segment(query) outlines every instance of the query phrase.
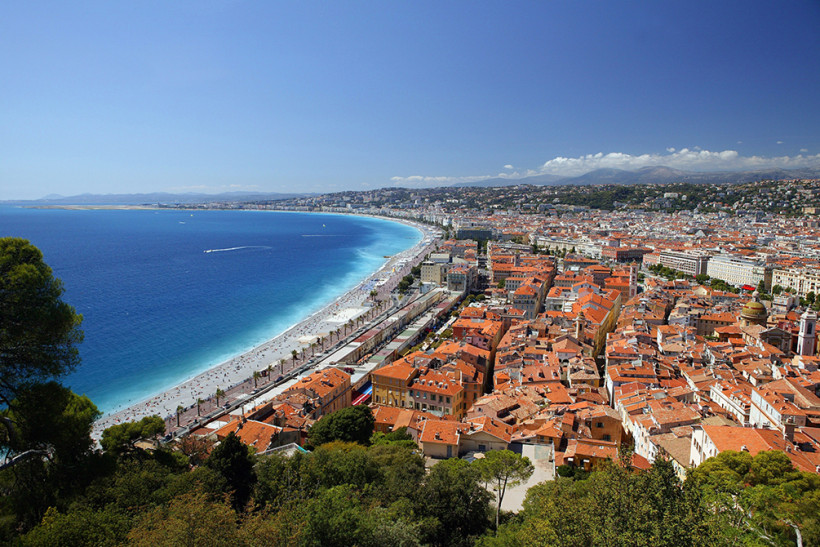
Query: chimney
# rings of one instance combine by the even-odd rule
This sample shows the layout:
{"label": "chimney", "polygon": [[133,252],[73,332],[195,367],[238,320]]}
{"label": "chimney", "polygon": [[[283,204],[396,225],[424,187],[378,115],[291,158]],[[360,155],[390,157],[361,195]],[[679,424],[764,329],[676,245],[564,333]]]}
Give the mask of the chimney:
{"label": "chimney", "polygon": [[783,432],[784,438],[790,442],[794,442],[794,435],[796,424],[795,426],[795,421],[793,417],[789,417],[784,424],[783,428]]}

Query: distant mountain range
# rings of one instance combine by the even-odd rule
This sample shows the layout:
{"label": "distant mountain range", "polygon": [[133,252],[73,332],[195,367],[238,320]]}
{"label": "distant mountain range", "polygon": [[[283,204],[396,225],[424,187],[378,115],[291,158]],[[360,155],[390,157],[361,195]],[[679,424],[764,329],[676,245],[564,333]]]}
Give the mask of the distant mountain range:
{"label": "distant mountain range", "polygon": [[11,200],[4,203],[40,205],[141,205],[210,203],[228,201],[256,201],[281,200],[303,196],[307,194],[275,193],[236,192],[216,194],[188,193],[183,194],[161,193],[128,194],[84,194],[72,196],[62,196],[55,193],[36,200]]}
{"label": "distant mountain range", "polygon": [[644,167],[635,171],[605,168],[593,170],[583,175],[572,177],[565,177],[554,175],[539,175],[517,179],[496,178],[470,183],[456,183],[453,187],[493,187],[526,184],[541,186],[582,185],[599,185],[603,184],[622,185],[659,183],[660,184],[681,182],[701,184],[739,183],[754,182],[759,180],[806,179],[820,178],[820,168],[784,169],[769,169],[750,171],[722,172],[690,172],[678,170],[663,166]]}

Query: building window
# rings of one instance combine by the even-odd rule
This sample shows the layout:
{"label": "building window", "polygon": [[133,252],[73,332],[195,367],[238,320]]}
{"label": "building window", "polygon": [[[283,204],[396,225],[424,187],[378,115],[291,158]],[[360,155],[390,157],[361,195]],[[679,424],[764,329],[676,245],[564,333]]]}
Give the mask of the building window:
{"label": "building window", "polygon": [[596,427],[599,428],[603,428],[604,426],[603,422],[596,422]]}

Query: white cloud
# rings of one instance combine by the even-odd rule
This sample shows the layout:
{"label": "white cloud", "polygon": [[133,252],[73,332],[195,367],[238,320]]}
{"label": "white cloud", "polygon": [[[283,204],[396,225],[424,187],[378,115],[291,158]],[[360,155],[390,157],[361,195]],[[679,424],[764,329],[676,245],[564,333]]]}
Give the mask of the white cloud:
{"label": "white cloud", "polygon": [[802,153],[806,153],[809,151],[805,148],[801,148],[800,151]]}
{"label": "white cloud", "polygon": [[595,169],[606,168],[633,170],[653,166],[665,166],[676,169],[694,171],[720,171],[774,168],[797,168],[815,166],[820,166],[820,154],[812,156],[776,156],[772,157],[756,156],[742,156],[735,150],[714,151],[684,148],[667,154],[652,154],[634,155],[616,152],[591,154],[574,158],[556,157],[544,163],[539,170],[539,173],[569,176],[580,175]]}
{"label": "white cloud", "polygon": [[510,170],[514,169],[514,166],[510,164],[507,164],[503,166],[505,167],[503,168],[507,169],[511,169]]}
{"label": "white cloud", "polygon": [[779,140],[775,142],[777,143],[775,144],[781,145],[779,144],[783,144],[783,141]]}
{"label": "white cloud", "polygon": [[514,179],[543,174],[549,174],[563,176],[579,176],[595,169],[608,168],[627,170],[635,170],[646,167],[664,166],[685,171],[728,171],[776,168],[792,169],[810,167],[820,167],[820,154],[804,156],[805,148],[797,156],[743,156],[734,150],[714,151],[705,150],[698,147],[677,149],[669,147],[668,153],[635,155],[619,152],[589,154],[577,157],[556,157],[547,161],[536,169],[519,170],[491,175],[457,176],[432,176],[416,175],[404,177],[396,176],[390,179],[392,183],[397,185],[422,187],[451,185],[462,182],[476,182],[493,178]]}

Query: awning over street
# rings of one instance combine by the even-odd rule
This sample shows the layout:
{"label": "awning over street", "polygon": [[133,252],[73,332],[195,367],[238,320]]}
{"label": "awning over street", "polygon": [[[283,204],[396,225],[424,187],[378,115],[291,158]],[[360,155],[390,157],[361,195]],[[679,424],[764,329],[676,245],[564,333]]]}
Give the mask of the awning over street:
{"label": "awning over street", "polygon": [[361,394],[352,401],[352,405],[358,405],[367,402],[370,398],[372,394],[372,382],[367,382],[361,392]]}

